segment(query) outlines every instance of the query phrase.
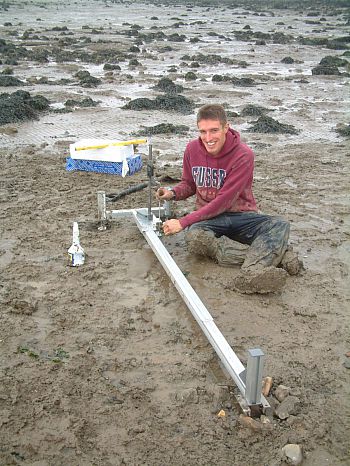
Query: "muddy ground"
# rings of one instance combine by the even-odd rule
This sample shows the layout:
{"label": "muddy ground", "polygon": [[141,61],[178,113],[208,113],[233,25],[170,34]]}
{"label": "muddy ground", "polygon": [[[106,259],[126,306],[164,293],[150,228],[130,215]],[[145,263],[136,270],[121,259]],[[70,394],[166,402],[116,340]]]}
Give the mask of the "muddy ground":
{"label": "muddy ground", "polygon": [[[349,446],[349,306],[350,225],[349,204],[349,140],[335,130],[349,123],[346,114],[349,85],[348,67],[340,66],[338,75],[313,75],[311,70],[326,56],[346,57],[346,50],[302,43],[299,37],[333,39],[347,35],[348,10],[330,7],[295,9],[193,7],[80,1],[72,3],[38,2],[11,2],[1,13],[0,38],[31,51],[49,50],[46,63],[27,55],[17,56],[17,65],[2,53],[0,72],[9,66],[24,85],[0,88],[1,93],[21,89],[50,100],[51,111],[38,112],[38,120],[17,121],[0,126],[1,151],[0,332],[0,465],[167,465],[277,466],[283,463],[281,450],[288,442],[302,446],[305,466],[350,465]],[[255,430],[242,423],[231,380],[226,376],[215,354],[134,223],[118,219],[105,232],[97,231],[97,191],[116,192],[146,179],[146,169],[131,178],[80,172],[69,173],[64,169],[69,144],[87,136],[127,139],[143,128],[165,123],[189,126],[187,134],[155,135],[156,179],[180,177],[182,152],[188,140],[195,137],[195,110],[207,102],[223,103],[231,114],[231,124],[256,151],[254,191],[262,212],[284,215],[292,224],[291,243],[305,263],[301,275],[289,277],[283,291],[268,295],[242,295],[224,286],[239,270],[222,268],[206,259],[189,256],[182,234],[162,240],[245,365],[249,348],[261,347],[266,354],[264,374],[273,377],[272,396],[279,384],[287,385],[297,401],[286,419],[275,417]],[[121,110],[126,103],[137,98],[155,99],[161,93],[153,88],[164,75],[185,88],[180,94],[193,101],[194,110],[187,114],[163,110]],[[246,131],[258,117],[239,116],[248,103],[268,107],[270,116],[299,130],[296,134],[267,134]],[[71,244],[72,222],[78,220],[87,262],[80,268],[68,267],[67,250]],[[56,45],[64,51],[93,53],[107,48],[115,51],[115,57],[57,61]],[[71,113],[56,113],[69,98],[80,99],[87,97],[101,101],[96,108],[75,108]],[[115,209],[146,206],[148,193],[140,192],[113,203]],[[142,37],[120,32],[133,30],[137,24],[144,35],[159,31],[186,36],[183,41]],[[86,87],[73,75],[85,69],[102,82],[95,87]],[[240,87],[235,81],[212,82],[214,75],[254,79],[254,86]],[[270,33],[265,45],[258,45],[256,36],[244,40],[233,31],[246,31]],[[214,63],[182,58],[202,53],[233,59]],[[193,208],[193,199],[176,204],[178,216]],[[103,67],[106,62],[121,66],[108,75]],[[276,31],[292,37],[285,41],[271,37]],[[184,79],[189,70],[196,73],[196,80]],[[293,64],[280,63],[285,56],[293,57]],[[137,42],[140,52],[128,51]],[[42,76],[55,83],[39,82]],[[135,57],[142,65],[129,64]]]}

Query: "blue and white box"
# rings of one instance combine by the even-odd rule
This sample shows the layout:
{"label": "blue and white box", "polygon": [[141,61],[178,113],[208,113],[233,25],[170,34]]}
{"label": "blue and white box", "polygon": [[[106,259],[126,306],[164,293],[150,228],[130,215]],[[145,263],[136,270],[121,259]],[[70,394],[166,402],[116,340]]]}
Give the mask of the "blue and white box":
{"label": "blue and white box", "polygon": [[73,171],[77,170],[118,175],[123,177],[132,175],[142,169],[142,155],[139,153],[134,153],[134,144],[130,141],[121,141],[94,139],[85,139],[70,145],[70,156],[66,160],[66,171]]}

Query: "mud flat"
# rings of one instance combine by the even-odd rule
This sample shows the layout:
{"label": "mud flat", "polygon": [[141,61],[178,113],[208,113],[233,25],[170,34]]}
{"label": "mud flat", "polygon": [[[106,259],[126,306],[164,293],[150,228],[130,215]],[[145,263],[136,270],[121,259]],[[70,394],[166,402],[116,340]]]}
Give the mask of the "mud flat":
{"label": "mud flat", "polygon": [[[348,101],[349,75],[348,11],[338,2],[331,6],[320,3],[274,10],[263,4],[225,5],[124,3],[79,1],[73,2],[1,3],[0,46],[0,73],[3,78],[0,94],[26,96],[26,120],[12,110],[13,119],[1,119],[0,232],[0,400],[0,463],[6,465],[191,465],[275,466],[285,464],[287,444],[300,446],[305,466],[350,465],[348,434],[350,409],[349,370],[349,279],[350,253]],[[217,358],[135,225],[122,219],[103,232],[96,230],[96,191],[116,192],[146,180],[146,169],[129,178],[64,170],[69,144],[85,137],[126,138],[153,131],[157,179],[171,185],[181,174],[182,153],[187,141],[196,136],[195,114],[200,104],[222,102],[231,118],[231,124],[256,151],[255,192],[261,211],[285,216],[292,224],[291,243],[304,262],[302,274],[290,277],[283,291],[269,295],[242,295],[223,286],[238,272],[189,255],[182,234],[163,241],[244,364],[250,347],[261,347],[266,354],[265,374],[274,378],[269,397],[275,408],[274,417],[248,422],[241,415],[232,393],[234,387],[221,368]],[[66,261],[73,221],[78,221],[87,259],[82,268],[69,268]],[[147,194],[139,191],[113,203],[115,209],[146,206]],[[193,209],[193,199],[177,204],[177,214]],[[134,101],[150,105],[141,108]]]}

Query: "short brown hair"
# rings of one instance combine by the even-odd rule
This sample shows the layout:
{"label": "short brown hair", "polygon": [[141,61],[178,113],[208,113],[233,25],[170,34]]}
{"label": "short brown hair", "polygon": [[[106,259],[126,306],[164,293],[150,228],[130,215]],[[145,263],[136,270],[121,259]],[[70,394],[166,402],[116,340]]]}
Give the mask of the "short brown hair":
{"label": "short brown hair", "polygon": [[227,116],[225,111],[222,105],[216,104],[208,104],[203,106],[198,110],[197,117],[197,124],[202,120],[219,120],[223,127],[227,122]]}

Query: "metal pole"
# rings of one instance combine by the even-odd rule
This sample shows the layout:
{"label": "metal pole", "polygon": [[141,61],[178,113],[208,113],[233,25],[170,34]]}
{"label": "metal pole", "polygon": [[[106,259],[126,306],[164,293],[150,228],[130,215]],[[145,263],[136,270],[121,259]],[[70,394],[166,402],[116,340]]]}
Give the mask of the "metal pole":
{"label": "metal pole", "polygon": [[97,193],[98,207],[98,218],[100,222],[100,226],[97,228],[100,230],[106,230],[107,226],[106,225],[107,221],[106,212],[106,196],[104,191],[98,191]]}
{"label": "metal pole", "polygon": [[263,370],[264,354],[262,350],[258,348],[253,349],[248,349],[248,357],[246,375],[246,379],[245,398],[250,406],[251,405],[260,404],[262,395],[262,382]]}
{"label": "metal pole", "polygon": [[153,180],[153,157],[152,144],[150,140],[149,142],[149,152],[148,157],[147,172],[149,180],[149,186],[148,207],[148,219],[152,221],[153,215],[151,210],[152,206],[153,194],[152,190]]}

